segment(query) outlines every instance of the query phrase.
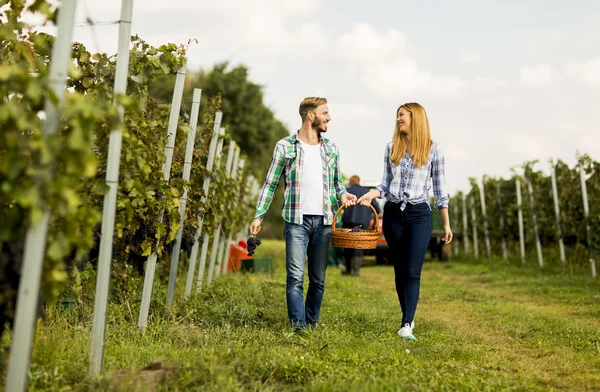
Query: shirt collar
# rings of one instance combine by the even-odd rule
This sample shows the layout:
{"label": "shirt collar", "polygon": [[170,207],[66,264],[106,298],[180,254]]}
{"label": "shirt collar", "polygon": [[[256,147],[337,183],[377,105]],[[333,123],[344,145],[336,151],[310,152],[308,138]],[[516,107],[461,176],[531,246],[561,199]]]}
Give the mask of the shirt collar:
{"label": "shirt collar", "polygon": [[[335,156],[334,151],[332,147],[331,146],[329,139],[322,135],[320,137],[320,144],[325,150],[326,155],[329,156]],[[300,143],[300,139],[299,141],[298,136],[300,130],[298,130],[295,134],[291,135],[291,143],[293,144]]]}

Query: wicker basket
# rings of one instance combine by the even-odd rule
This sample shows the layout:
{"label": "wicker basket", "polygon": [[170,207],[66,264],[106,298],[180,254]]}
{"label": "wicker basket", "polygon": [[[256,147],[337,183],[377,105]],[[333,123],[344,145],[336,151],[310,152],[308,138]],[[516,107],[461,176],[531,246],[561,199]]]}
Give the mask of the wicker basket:
{"label": "wicker basket", "polygon": [[373,230],[364,230],[360,232],[348,232],[348,229],[340,228],[336,228],[336,224],[338,215],[345,207],[343,206],[338,209],[334,217],[331,236],[332,240],[332,246],[340,248],[365,249],[375,249],[377,246],[377,242],[379,238],[379,234],[378,230],[379,224],[379,217],[372,205],[369,205],[375,216],[375,225]]}

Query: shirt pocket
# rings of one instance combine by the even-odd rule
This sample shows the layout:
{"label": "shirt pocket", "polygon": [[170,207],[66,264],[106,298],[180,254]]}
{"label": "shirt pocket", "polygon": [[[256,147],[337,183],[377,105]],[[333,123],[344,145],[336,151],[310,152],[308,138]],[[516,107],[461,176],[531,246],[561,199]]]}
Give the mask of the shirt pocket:
{"label": "shirt pocket", "polygon": [[291,146],[286,148],[284,152],[285,164],[286,173],[289,175],[293,172],[297,172],[297,167],[296,163],[297,159],[297,152],[296,148],[293,147],[295,146]]}
{"label": "shirt pocket", "polygon": [[414,168],[414,175],[413,184],[419,188],[418,190],[421,191],[425,186],[428,182],[430,178],[431,174],[431,162],[429,159],[422,167],[418,168]]}
{"label": "shirt pocket", "polygon": [[[337,155],[334,151],[326,151],[324,155],[325,157],[325,159],[329,167],[334,168],[335,166]],[[322,154],[324,153],[322,152],[321,152]]]}

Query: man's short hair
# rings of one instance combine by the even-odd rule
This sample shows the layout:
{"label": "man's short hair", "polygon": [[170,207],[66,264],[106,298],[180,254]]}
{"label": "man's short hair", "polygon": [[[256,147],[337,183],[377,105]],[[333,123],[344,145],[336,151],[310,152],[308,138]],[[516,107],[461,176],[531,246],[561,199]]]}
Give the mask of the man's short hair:
{"label": "man's short hair", "polygon": [[356,175],[354,175],[350,177],[349,181],[350,185],[356,185],[360,184],[360,177]]}
{"label": "man's short hair", "polygon": [[303,122],[305,120],[308,112],[316,110],[316,108],[327,103],[327,99],[320,97],[306,97],[301,103],[299,109],[299,113]]}

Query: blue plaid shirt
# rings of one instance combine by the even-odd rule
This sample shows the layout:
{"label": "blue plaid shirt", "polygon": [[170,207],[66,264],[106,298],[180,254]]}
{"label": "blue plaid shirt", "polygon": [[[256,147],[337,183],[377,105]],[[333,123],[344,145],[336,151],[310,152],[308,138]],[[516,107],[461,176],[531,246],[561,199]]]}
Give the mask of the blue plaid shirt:
{"label": "blue plaid shirt", "polygon": [[450,196],[446,189],[444,156],[441,147],[434,142],[426,162],[422,167],[416,168],[412,159],[407,152],[402,158],[397,166],[390,158],[392,142],[386,145],[384,159],[384,172],[382,182],[376,189],[380,191],[382,199],[384,197],[389,201],[401,204],[401,210],[404,210],[406,203],[416,204],[425,202],[429,204],[429,192],[432,183],[435,203],[433,208],[438,209],[448,208]]}

